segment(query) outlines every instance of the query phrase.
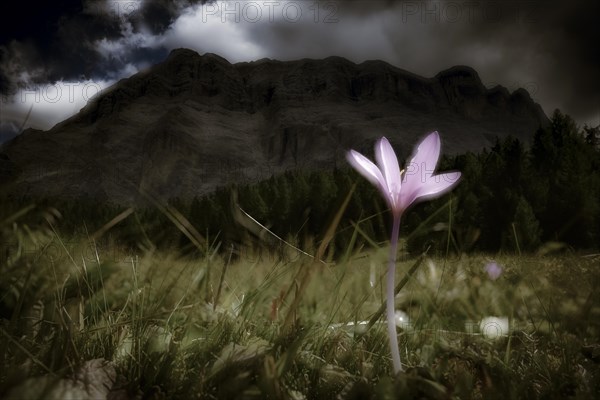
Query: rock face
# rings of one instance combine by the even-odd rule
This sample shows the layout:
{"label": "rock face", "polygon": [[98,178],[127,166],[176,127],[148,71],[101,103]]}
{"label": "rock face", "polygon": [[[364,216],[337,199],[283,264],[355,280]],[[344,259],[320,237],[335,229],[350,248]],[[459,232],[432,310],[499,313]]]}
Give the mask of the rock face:
{"label": "rock face", "polygon": [[134,203],[140,200],[140,192],[150,192],[162,198],[202,195],[228,183],[256,181],[288,169],[301,168],[328,168],[345,165],[344,154],[350,147],[372,155],[374,141],[383,135],[388,137],[401,156],[408,157],[418,139],[433,130],[441,132],[444,154],[478,150],[490,145],[494,137],[512,134],[527,142],[538,127],[548,124],[548,118],[525,90],[520,89],[511,94],[501,85],[489,90],[484,87],[476,72],[469,67],[457,66],[441,72],[433,78],[423,78],[380,61],[368,61],[358,65],[339,57],[315,60],[306,59],[286,62],[264,59],[254,62],[233,64],[214,54],[200,55],[191,50],[177,49],[164,62],[119,82],[93,100],[76,115],[44,132],[30,129],[0,147],[0,180],[11,183],[10,190],[15,195],[47,195],[63,197],[89,196],[121,203]]}

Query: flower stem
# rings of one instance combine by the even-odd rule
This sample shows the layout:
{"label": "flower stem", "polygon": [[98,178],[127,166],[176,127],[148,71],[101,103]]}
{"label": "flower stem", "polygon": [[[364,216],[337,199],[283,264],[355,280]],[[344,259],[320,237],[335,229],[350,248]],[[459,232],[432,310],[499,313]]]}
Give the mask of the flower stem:
{"label": "flower stem", "polygon": [[395,269],[397,246],[399,234],[400,219],[399,215],[394,215],[393,220],[393,225],[391,237],[390,252],[387,276],[387,320],[390,348],[393,362],[394,372],[396,374],[403,370],[400,357],[396,327],[395,308]]}

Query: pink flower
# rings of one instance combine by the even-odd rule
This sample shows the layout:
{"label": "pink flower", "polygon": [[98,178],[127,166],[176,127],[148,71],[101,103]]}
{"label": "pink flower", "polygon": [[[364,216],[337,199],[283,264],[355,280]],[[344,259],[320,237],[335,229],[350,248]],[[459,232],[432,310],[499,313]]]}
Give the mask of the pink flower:
{"label": "pink flower", "polygon": [[503,271],[503,270],[502,266],[493,261],[488,263],[487,263],[484,268],[488,276],[491,280],[495,280],[499,278]]}
{"label": "pink flower", "polygon": [[395,318],[395,290],[394,285],[396,254],[400,221],[401,216],[408,207],[417,201],[437,197],[449,190],[460,179],[460,172],[455,172],[433,175],[440,153],[440,139],[437,132],[432,132],[418,146],[406,170],[400,171],[396,154],[387,139],[383,136],[378,142],[374,151],[377,165],[356,151],[350,150],[347,154],[348,161],[356,170],[380,190],[392,212],[393,222],[390,244],[390,252],[387,276],[386,300],[387,304],[386,310],[389,340],[394,370],[395,374],[403,370],[398,345]]}
{"label": "pink flower", "polygon": [[380,190],[394,215],[399,216],[411,205],[417,201],[438,197],[452,188],[459,180],[461,173],[455,172],[433,175],[440,153],[440,140],[438,132],[432,132],[419,145],[406,169],[400,171],[396,155],[388,140],[384,136],[379,140],[375,149],[375,156],[377,165],[356,151],[350,150],[347,155],[347,159],[354,168]]}

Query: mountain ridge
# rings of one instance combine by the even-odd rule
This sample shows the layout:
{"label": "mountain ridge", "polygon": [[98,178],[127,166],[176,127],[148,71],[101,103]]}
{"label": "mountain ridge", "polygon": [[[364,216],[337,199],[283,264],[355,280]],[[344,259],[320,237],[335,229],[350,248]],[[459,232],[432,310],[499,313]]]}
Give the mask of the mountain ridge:
{"label": "mountain ridge", "polygon": [[505,87],[485,88],[476,71],[468,66],[453,66],[428,79],[381,61],[371,60],[357,64],[340,57],[286,61],[266,59],[233,64],[213,53],[200,54],[188,49],[175,49],[163,62],[120,81],[91,100],[80,112],[46,131],[28,130],[0,147],[0,179],[12,182],[11,193],[15,195],[74,197],[84,195],[121,203],[137,203],[140,199],[140,191],[151,192],[161,198],[201,196],[222,185],[255,181],[294,168],[329,168],[345,165],[344,154],[350,147],[371,155],[374,141],[385,134],[402,157],[407,157],[418,139],[434,129],[440,132],[445,154],[479,150],[492,144],[493,138],[511,134],[528,143],[537,128],[549,122],[542,110],[523,88],[510,93]]}

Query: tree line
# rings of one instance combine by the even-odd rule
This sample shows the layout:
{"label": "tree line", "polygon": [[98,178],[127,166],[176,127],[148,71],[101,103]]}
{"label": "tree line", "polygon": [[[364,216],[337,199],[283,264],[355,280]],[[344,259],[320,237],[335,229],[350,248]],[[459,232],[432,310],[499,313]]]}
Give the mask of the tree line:
{"label": "tree line", "polygon": [[[537,129],[529,146],[512,136],[496,141],[492,147],[481,152],[441,157],[439,171],[458,170],[462,172],[461,182],[452,192],[440,198],[413,206],[403,217],[401,232],[406,251],[416,254],[428,248],[438,252],[501,251],[532,252],[549,243],[558,243],[574,249],[598,249],[600,242],[600,127],[584,127],[580,130],[571,118],[556,109],[548,127]],[[197,232],[210,244],[221,243],[250,244],[257,247],[277,245],[270,235],[241,228],[236,204],[275,234],[309,251],[318,244],[349,192],[354,188],[332,244],[337,255],[360,247],[384,244],[388,240],[390,227],[385,203],[372,185],[348,167],[325,171],[290,171],[254,184],[223,187],[206,196],[187,200],[171,199],[168,205],[187,219]],[[117,242],[134,247],[144,243],[196,252],[189,239],[164,211],[153,207],[141,207],[106,233]],[[61,211],[60,230],[74,235],[89,234],[123,211],[124,207],[88,199],[65,201],[36,199],[38,205],[52,205]],[[32,200],[19,199],[16,203],[22,205]],[[13,210],[19,209],[12,198]]]}

